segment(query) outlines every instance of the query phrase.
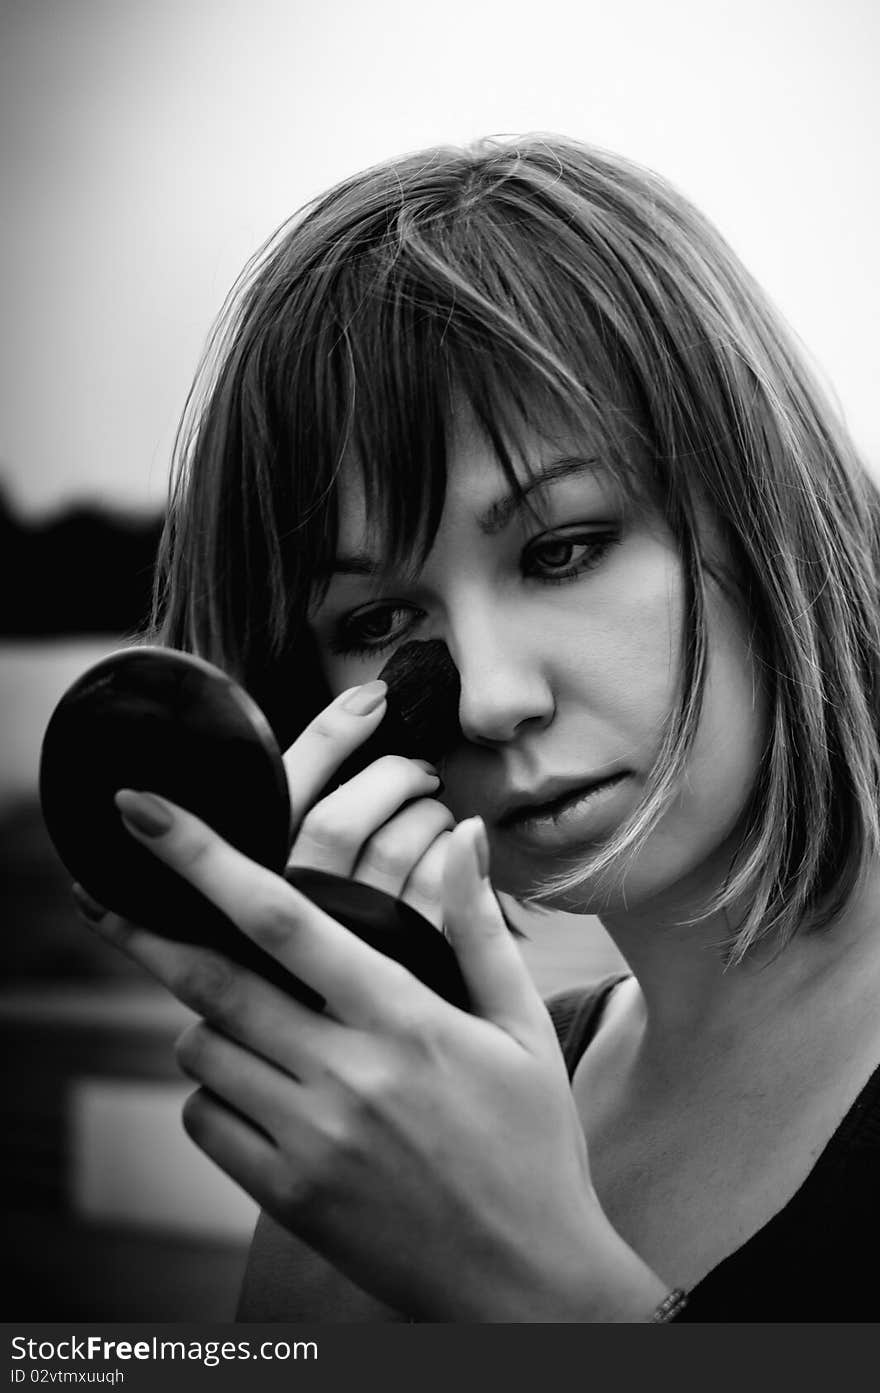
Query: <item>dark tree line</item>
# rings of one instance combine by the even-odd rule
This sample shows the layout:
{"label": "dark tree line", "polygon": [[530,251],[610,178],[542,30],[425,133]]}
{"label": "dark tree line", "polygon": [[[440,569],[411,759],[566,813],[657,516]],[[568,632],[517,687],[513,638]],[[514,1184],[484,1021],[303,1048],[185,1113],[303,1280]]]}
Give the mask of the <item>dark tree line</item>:
{"label": "dark tree line", "polygon": [[18,516],[0,493],[0,637],[39,637],[104,633],[127,634],[139,631],[149,614],[155,562],[162,525],[162,515],[143,516],[112,512],[96,506],[75,505],[45,521],[32,522]]}

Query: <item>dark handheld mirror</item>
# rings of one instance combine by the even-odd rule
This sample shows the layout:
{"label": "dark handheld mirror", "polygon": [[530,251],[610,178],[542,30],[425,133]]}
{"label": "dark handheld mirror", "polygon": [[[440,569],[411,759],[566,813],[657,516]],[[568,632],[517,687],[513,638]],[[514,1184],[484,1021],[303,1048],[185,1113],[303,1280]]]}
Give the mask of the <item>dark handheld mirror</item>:
{"label": "dark handheld mirror", "polygon": [[[272,730],[259,707],[238,684],[209,662],[176,650],[142,646],[118,651],[88,670],[68,689],[55,709],[44,736],[40,765],[40,797],[45,824],[63,864],[90,895],[109,909],[172,939],[213,947],[315,1006],[321,999],[255,945],[220,911],[135,841],[123,827],[112,797],[120,787],[155,791],[197,815],[249,858],[282,875],[291,842],[291,811],[286,771]],[[403,645],[381,672],[389,686],[387,714],[377,732],[340,769],[328,788],[339,784],[386,751],[439,760],[458,740],[458,675],[444,643],[433,641]],[[404,903],[369,886],[307,867],[286,871],[289,882],[376,949],[396,959],[439,994],[458,1005],[467,1006],[467,992],[451,947],[430,923]]]}

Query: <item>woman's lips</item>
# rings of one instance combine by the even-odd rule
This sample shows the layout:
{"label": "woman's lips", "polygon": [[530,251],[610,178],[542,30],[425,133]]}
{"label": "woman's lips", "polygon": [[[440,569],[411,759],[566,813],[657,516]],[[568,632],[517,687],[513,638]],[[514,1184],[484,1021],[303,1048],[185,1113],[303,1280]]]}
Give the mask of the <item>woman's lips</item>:
{"label": "woman's lips", "polygon": [[588,832],[590,822],[628,776],[621,772],[600,781],[577,786],[542,804],[520,805],[501,816],[496,825],[501,832],[530,843],[553,844],[565,842]]}

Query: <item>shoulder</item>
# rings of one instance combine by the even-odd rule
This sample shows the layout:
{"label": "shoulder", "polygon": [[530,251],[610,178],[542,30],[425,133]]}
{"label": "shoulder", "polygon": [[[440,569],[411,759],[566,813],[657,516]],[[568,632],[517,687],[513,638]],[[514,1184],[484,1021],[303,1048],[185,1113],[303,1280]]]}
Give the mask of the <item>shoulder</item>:
{"label": "shoulder", "polygon": [[557,993],[546,999],[545,1003],[554,1025],[570,1076],[595,1033],[608,999],[616,986],[632,975],[624,971],[611,974],[596,982]]}

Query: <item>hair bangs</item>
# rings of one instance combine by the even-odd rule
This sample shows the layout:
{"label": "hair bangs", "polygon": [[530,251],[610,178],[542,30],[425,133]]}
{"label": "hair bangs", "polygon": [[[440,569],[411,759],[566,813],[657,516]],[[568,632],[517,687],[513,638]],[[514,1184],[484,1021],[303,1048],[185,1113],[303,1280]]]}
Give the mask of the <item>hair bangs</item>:
{"label": "hair bangs", "polygon": [[[654,480],[632,438],[646,438],[639,390],[623,391],[618,352],[609,352],[609,333],[590,329],[590,316],[575,312],[572,296],[584,299],[584,286],[542,273],[528,241],[534,232],[526,218],[500,239],[495,218],[471,213],[465,237],[456,231],[456,219],[436,215],[416,225],[411,221],[347,260],[307,342],[319,390],[308,394],[321,421],[314,437],[325,458],[315,466],[330,517],[332,490],[345,487],[344,462],[360,471],[370,528],[381,536],[384,556],[398,570],[416,569],[423,564],[437,530],[444,502],[450,425],[462,401],[471,408],[512,488],[518,490],[532,463],[526,437],[576,431],[592,442],[628,497],[655,495]],[[335,524],[324,530],[324,551],[333,549]]]}

